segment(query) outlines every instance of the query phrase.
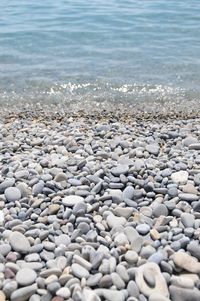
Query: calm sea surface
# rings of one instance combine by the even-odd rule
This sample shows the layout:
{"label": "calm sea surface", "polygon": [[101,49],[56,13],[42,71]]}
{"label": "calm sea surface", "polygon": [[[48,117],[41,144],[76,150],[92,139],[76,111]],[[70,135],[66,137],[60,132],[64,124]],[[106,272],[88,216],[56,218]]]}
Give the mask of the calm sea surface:
{"label": "calm sea surface", "polygon": [[200,99],[200,0],[92,0],[68,0],[0,0],[0,101],[18,100],[43,101],[69,101],[78,100],[82,101],[91,100],[103,101],[108,100],[123,102],[148,101],[191,100]]}

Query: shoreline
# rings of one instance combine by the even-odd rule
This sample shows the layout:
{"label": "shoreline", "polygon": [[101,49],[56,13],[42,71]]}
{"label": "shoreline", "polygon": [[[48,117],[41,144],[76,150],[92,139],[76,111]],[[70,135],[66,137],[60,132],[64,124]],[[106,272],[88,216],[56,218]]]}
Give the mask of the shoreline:
{"label": "shoreline", "polygon": [[19,102],[16,108],[16,103],[13,102],[9,104],[2,104],[0,115],[0,118],[4,121],[11,119],[33,119],[43,121],[50,119],[57,120],[61,122],[70,117],[79,118],[95,118],[98,120],[105,120],[105,122],[111,118],[124,122],[130,121],[131,119],[137,121],[154,121],[175,120],[177,119],[182,120],[195,119],[200,118],[200,109],[198,101],[182,102],[178,103],[172,102],[165,103],[157,102],[153,103],[151,102],[137,103],[132,104],[128,103],[106,102],[94,102],[96,101],[82,102],[77,101],[68,103],[64,102],[56,103],[31,103],[27,102],[26,104]]}
{"label": "shoreline", "polygon": [[154,106],[148,111],[138,107],[113,106],[108,107],[85,105],[85,107],[55,105],[43,106],[38,104],[22,108],[2,108],[0,133],[1,137],[0,150],[0,233],[1,237],[0,252],[0,274],[0,298],[13,301],[24,300],[33,301],[46,300],[53,301],[76,300],[91,301],[112,300],[130,301],[200,301],[200,241],[200,141],[199,112],[195,107],[178,109],[164,107],[153,113]]}

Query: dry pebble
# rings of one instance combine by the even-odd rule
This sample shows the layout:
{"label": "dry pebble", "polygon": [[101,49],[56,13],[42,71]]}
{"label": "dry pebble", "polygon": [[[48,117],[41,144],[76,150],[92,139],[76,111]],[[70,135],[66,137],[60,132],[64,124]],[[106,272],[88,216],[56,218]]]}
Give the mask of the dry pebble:
{"label": "dry pebble", "polygon": [[0,300],[23,301],[37,301],[41,300],[58,301],[99,301],[103,300],[136,301],[199,301],[200,249],[200,167],[199,140],[200,132],[199,119],[141,118],[117,112],[113,113],[104,111],[97,113],[95,107],[93,115],[87,116],[80,112],[63,115],[58,111],[56,117],[43,111],[40,116],[31,111],[23,111],[17,115],[7,115],[2,121],[0,131],[1,138],[0,153],[0,226],[1,230],[0,255]]}
{"label": "dry pebble", "polygon": [[37,277],[37,275],[35,271],[31,269],[26,268],[22,268],[24,269],[20,269],[17,273],[16,276],[16,280],[19,285],[23,286],[27,286],[33,284]]}

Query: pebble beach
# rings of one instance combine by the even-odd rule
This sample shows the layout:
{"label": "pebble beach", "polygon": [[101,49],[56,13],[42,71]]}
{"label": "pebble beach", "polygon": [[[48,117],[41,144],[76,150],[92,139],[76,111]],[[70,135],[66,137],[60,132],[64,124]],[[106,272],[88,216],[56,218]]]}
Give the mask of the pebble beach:
{"label": "pebble beach", "polygon": [[117,106],[110,110],[96,108],[87,113],[87,107],[80,110],[62,110],[55,106],[43,108],[35,106],[29,109],[12,108],[2,109],[0,119],[0,301],[65,301],[200,301],[200,117],[196,110],[180,111],[173,111],[172,107],[164,113],[146,112]]}

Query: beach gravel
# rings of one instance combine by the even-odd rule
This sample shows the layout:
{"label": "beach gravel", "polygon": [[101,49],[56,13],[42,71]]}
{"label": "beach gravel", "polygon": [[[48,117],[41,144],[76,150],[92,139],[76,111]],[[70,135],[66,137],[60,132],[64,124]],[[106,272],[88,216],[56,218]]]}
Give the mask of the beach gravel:
{"label": "beach gravel", "polygon": [[20,110],[1,114],[0,146],[0,300],[23,301],[37,301],[41,300],[58,301],[99,301],[103,300],[114,301],[199,301],[200,275],[200,150],[199,141],[200,134],[199,119],[184,114],[169,116],[146,115],[139,112],[132,114],[124,109],[111,111],[93,108],[92,112],[80,111],[68,112],[43,109]]}

